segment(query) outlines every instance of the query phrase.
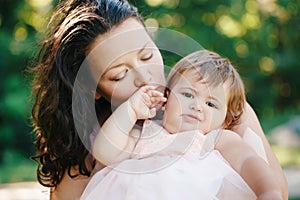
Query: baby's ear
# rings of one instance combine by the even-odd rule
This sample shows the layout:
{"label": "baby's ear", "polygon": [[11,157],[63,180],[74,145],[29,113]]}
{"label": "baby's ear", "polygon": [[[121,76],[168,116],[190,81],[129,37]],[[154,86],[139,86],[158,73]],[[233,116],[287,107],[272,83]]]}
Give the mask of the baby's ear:
{"label": "baby's ear", "polygon": [[[164,92],[164,97],[167,98],[168,98],[170,93],[170,89],[168,88],[166,88]],[[168,101],[165,101],[162,106],[161,110],[164,111],[165,111],[166,106],[167,102]]]}
{"label": "baby's ear", "polygon": [[232,116],[227,115],[224,122],[222,126],[223,129],[228,129],[226,128],[230,127],[231,124],[233,120]]}

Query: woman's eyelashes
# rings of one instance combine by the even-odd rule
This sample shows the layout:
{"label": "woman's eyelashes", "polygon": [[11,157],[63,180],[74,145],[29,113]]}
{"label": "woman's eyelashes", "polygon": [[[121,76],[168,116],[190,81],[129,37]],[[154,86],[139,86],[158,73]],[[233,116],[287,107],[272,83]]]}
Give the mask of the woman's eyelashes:
{"label": "woman's eyelashes", "polygon": [[[114,73],[113,71],[114,75],[112,75],[110,79],[113,81],[120,81],[126,77],[127,73],[129,70],[129,69],[126,65],[121,64],[118,68],[122,68],[124,67],[125,69],[120,70],[120,72]],[[151,60],[149,59],[153,58],[153,56],[154,54],[152,50],[147,50],[140,58],[141,61],[146,61]],[[119,71],[118,69],[116,68],[118,71]],[[112,70],[115,71],[115,69]]]}
{"label": "woman's eyelashes", "polygon": [[153,52],[151,51],[149,52],[148,52],[143,55],[142,55],[140,59],[143,61],[145,61],[150,60],[153,56]]}
{"label": "woman's eyelashes", "polygon": [[111,77],[111,80],[115,81],[119,81],[125,78],[127,74],[128,70],[127,68],[123,70],[119,73],[118,73],[115,75]]}

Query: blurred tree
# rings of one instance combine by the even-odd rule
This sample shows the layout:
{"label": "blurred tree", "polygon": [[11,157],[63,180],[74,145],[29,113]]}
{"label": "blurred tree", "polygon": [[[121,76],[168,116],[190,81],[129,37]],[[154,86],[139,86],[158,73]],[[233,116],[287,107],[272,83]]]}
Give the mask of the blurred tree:
{"label": "blurred tree", "polygon": [[0,165],[5,151],[13,150],[17,152],[22,152],[23,155],[28,157],[33,155],[34,149],[32,143],[33,141],[27,113],[27,101],[29,97],[30,86],[25,71],[29,64],[31,58],[37,47],[38,38],[37,37],[37,33],[45,28],[44,18],[49,11],[51,11],[51,1],[22,0],[16,1],[0,0],[0,55],[0,85],[3,85],[0,89],[0,161]]}
{"label": "blurred tree", "polygon": [[[0,130],[1,134],[0,143],[0,160],[1,162],[4,151],[9,148],[15,148],[27,152],[31,148],[29,144],[31,140],[28,136],[30,129],[24,123],[25,115],[24,117],[28,88],[25,87],[21,72],[25,67],[25,63],[26,55],[17,53],[20,51],[24,51],[21,41],[27,33],[23,27],[23,23],[19,21],[17,11],[19,7],[23,6],[23,2],[19,1],[13,1],[1,0],[0,15],[0,58],[1,62],[0,75],[0,83],[2,87],[0,90]],[[19,30],[19,42],[15,38],[15,34],[16,30]]]}

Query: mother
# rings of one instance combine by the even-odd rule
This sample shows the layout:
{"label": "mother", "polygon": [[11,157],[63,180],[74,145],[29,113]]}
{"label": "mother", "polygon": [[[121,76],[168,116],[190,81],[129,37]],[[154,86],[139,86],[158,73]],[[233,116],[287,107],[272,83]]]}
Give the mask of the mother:
{"label": "mother", "polygon": [[[34,74],[33,93],[35,97],[32,112],[32,119],[37,137],[36,143],[37,155],[33,158],[39,163],[37,172],[38,180],[42,185],[51,187],[51,200],[78,199],[89,181],[92,173],[102,168],[96,165],[90,153],[78,135],[72,111],[72,98],[74,82],[81,64],[89,53],[93,50],[93,56],[89,58],[90,68],[90,74],[101,74],[100,78],[93,76],[86,78],[98,82],[97,89],[84,87],[85,96],[79,99],[82,106],[91,102],[95,105],[98,120],[100,124],[110,115],[112,107],[117,106],[131,95],[138,88],[148,83],[164,84],[163,62],[159,51],[147,33],[142,20],[136,9],[125,0],[68,0],[61,3],[52,17],[48,29],[48,34],[42,45],[38,55],[39,60],[36,67],[32,69]],[[242,136],[247,127],[251,128],[262,138],[269,162],[277,179],[281,183],[283,196],[287,199],[287,184],[281,168],[261,128],[258,120],[251,107],[247,103],[241,124],[232,129]],[[92,129],[86,125],[93,110],[88,105],[86,109],[82,108],[80,118],[76,120],[84,133],[91,133]],[[126,34],[125,40],[114,36]],[[106,45],[99,45],[106,41]],[[137,34],[136,29],[140,29]]]}

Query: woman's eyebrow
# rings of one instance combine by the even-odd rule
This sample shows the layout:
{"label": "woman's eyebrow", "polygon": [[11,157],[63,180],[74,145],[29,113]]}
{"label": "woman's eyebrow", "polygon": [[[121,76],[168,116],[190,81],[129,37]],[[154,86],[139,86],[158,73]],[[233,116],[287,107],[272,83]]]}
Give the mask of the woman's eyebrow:
{"label": "woman's eyebrow", "polygon": [[111,70],[119,67],[123,65],[123,63],[119,64],[110,66],[109,65],[103,73],[102,76],[104,75]]}

